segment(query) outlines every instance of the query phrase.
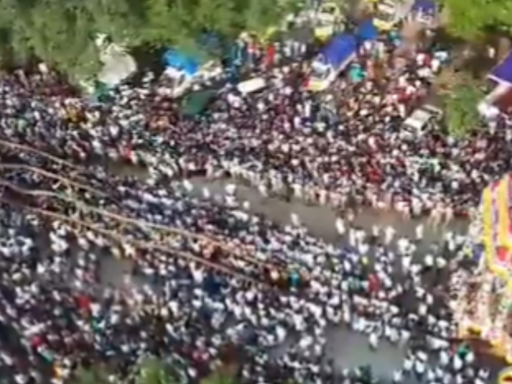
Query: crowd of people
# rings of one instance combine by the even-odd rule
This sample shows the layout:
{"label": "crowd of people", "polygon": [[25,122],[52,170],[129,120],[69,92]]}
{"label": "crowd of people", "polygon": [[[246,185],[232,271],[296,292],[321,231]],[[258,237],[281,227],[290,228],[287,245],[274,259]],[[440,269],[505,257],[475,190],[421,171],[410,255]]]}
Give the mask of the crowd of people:
{"label": "crowd of people", "polygon": [[[192,120],[181,116],[175,102],[160,92],[152,75],[137,85],[122,85],[105,104],[87,104],[58,76],[48,72],[1,75],[0,151],[1,163],[0,318],[5,331],[0,334],[0,366],[20,384],[68,381],[79,367],[104,367],[111,381],[129,376],[130,367],[147,355],[164,359],[185,382],[195,383],[235,356],[238,376],[242,383],[295,382],[333,382],[368,383],[374,380],[368,367],[338,367],[326,353],[326,329],[333,324],[367,334],[370,349],[386,339],[408,351],[403,367],[397,367],[391,378],[397,382],[409,376],[431,384],[486,380],[489,373],[473,352],[453,353],[454,324],[451,317],[449,280],[454,268],[474,268],[470,258],[460,263],[466,240],[448,232],[439,244],[432,244],[427,254],[420,253],[421,227],[413,240],[394,235],[393,228],[374,228],[370,234],[341,217],[335,224],[343,246],[335,246],[312,236],[297,221],[283,228],[264,217],[252,213],[236,199],[236,188],[229,189],[220,201],[206,191],[192,194],[190,182],[177,187],[173,179],[224,174],[254,181],[263,193],[280,187],[299,197],[343,207],[353,201],[357,204],[391,204],[406,214],[438,209],[462,213],[475,204],[484,185],[508,168],[509,130],[480,130],[475,136],[459,142],[447,137],[434,126],[415,133],[402,126],[403,119],[430,91],[431,78],[441,63],[431,52],[421,51],[395,65],[390,41],[384,40],[362,46],[357,65],[362,76],[337,80],[330,95],[320,97],[303,90],[306,80],[302,63],[269,70],[267,89],[247,96],[227,85],[204,114]],[[131,261],[122,286],[110,286],[100,279],[102,260],[113,257]],[[112,172],[112,161],[129,160],[147,168],[149,177]]]}
{"label": "crowd of people", "polygon": [[[63,382],[79,367],[102,366],[107,372],[125,377],[134,363],[147,356],[161,356],[188,382],[196,382],[235,354],[241,382],[264,383],[272,381],[317,382],[348,380],[374,382],[368,367],[347,367],[342,372],[326,353],[326,328],[333,324],[368,334],[368,347],[377,348],[380,340],[388,340],[408,350],[403,368],[395,367],[394,381],[413,374],[432,383],[458,381],[489,374],[476,364],[473,352],[461,357],[452,353],[452,324],[447,293],[452,260],[462,253],[465,239],[448,233],[444,242],[430,247],[430,254],[420,256],[417,250],[420,239],[394,238],[393,232],[384,228],[368,234],[339,220],[336,224],[344,246],[337,247],[310,236],[305,228],[291,224],[284,229],[243,209],[227,191],[226,202],[190,196],[185,187],[172,189],[158,183],[151,186],[134,179],[76,168],[18,147],[3,151],[2,165],[17,165],[4,169],[2,207],[1,320],[6,329],[1,345],[2,366],[21,384],[44,381],[43,373],[53,369],[53,382]],[[128,257],[133,264],[121,286],[107,286],[99,278],[103,257]],[[277,355],[273,352],[286,342],[291,345]],[[67,179],[55,178],[66,171]]]}
{"label": "crowd of people", "polygon": [[[81,158],[95,154],[109,153],[142,161],[171,175],[225,172],[251,180],[263,189],[286,189],[298,197],[342,206],[351,201],[378,206],[392,207],[405,213],[419,214],[432,211],[443,211],[449,218],[457,214],[464,215],[477,204],[483,187],[508,169],[510,133],[500,125],[475,131],[472,137],[454,140],[435,125],[428,125],[418,132],[402,124],[404,120],[431,92],[433,76],[441,67],[443,52],[419,51],[408,59],[394,57],[392,39],[365,44],[350,71],[356,74],[350,78],[340,78],[329,95],[320,97],[304,90],[303,85],[307,80],[302,65],[296,64],[267,71],[267,88],[255,94],[240,94],[235,87],[225,86],[205,114],[195,119],[182,118],[178,104],[161,92],[154,75],[138,86],[121,86],[110,103],[90,106],[75,98],[56,96],[63,93],[62,84],[52,90],[51,79],[39,79],[42,88],[40,97],[32,97],[34,82],[29,87],[4,81],[4,102],[13,115],[6,114],[7,131],[35,130],[43,121],[54,127],[43,134],[54,136],[50,141],[68,142],[64,149]],[[66,116],[73,121],[64,127],[62,120]],[[34,132],[26,132],[29,144]],[[85,129],[68,130],[69,125]],[[19,108],[25,109],[21,117]]]}

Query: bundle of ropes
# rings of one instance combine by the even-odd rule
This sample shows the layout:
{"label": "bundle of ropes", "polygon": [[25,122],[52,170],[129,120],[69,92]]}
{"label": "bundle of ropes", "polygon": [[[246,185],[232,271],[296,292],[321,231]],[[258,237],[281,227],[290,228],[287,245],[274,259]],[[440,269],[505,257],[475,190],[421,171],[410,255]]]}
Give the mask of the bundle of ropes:
{"label": "bundle of ropes", "polygon": [[[137,251],[148,253],[155,251],[163,252],[171,257],[179,258],[240,279],[252,284],[279,285],[288,277],[288,266],[280,262],[269,260],[264,261],[254,256],[254,250],[248,247],[232,246],[225,239],[149,222],[143,219],[126,215],[126,210],[121,208],[122,196],[116,195],[115,190],[109,187],[108,177],[101,179],[84,167],[66,161],[31,147],[0,140],[0,201],[39,216],[45,220],[64,223],[78,235],[91,231],[105,238],[115,247],[121,250],[118,254],[130,258],[137,257]],[[45,168],[20,161],[19,153],[25,153],[30,158],[37,157]],[[201,251],[193,252],[180,246],[185,241]]]}

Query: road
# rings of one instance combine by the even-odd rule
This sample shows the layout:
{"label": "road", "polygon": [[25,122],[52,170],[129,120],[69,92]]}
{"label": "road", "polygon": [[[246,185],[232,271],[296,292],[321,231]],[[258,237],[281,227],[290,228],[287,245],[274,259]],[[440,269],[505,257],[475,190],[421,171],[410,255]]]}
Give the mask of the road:
{"label": "road", "polygon": [[[327,330],[327,357],[333,359],[339,368],[366,365],[371,365],[375,374],[383,378],[390,376],[394,370],[402,366],[404,351],[390,344],[384,343],[374,352],[369,349],[366,337],[339,326],[333,327]],[[312,234],[333,243],[341,242],[334,226],[336,215],[329,207],[309,206],[300,201],[286,202],[276,198],[263,197],[256,191],[240,184],[237,189],[238,200],[250,202],[252,212],[262,214],[276,222],[284,225],[290,222],[290,214],[295,213]],[[391,226],[401,235],[413,238],[417,224],[425,224],[425,220],[406,220],[402,217],[390,212],[378,212],[370,210],[362,210],[355,220],[355,224],[369,230],[375,225],[382,227]],[[102,258],[101,278],[104,283],[119,285],[123,284],[125,275],[130,269],[126,262],[111,258]],[[202,194],[205,187],[215,196],[222,197],[226,186],[231,181],[223,180],[212,181],[203,179],[191,180],[194,189],[191,194]],[[436,241],[448,230],[463,233],[467,228],[467,222],[457,221],[450,224],[448,228],[442,227],[433,228],[426,226],[424,241],[426,245]],[[177,181],[173,187],[186,189]],[[120,169],[112,169],[113,173],[118,173]],[[132,174],[134,169],[127,169],[128,173]],[[286,348],[285,344],[278,349]],[[295,339],[288,342],[293,343]]]}
{"label": "road", "polygon": [[[372,366],[375,374],[383,378],[389,378],[393,371],[403,365],[404,351],[395,346],[385,342],[375,351],[369,350],[367,337],[343,327],[333,327],[328,330],[327,358],[333,358],[338,368],[358,366],[368,364]],[[254,189],[238,184],[236,194],[241,201],[248,201],[252,212],[266,215],[274,221],[284,225],[290,222],[290,214],[294,213],[298,215],[304,225],[308,227],[311,233],[330,242],[340,241],[334,225],[336,217],[333,211],[327,207],[309,206],[300,201],[286,202],[277,198],[263,197]],[[416,225],[421,224],[426,224],[426,220],[406,220],[402,217],[391,212],[378,212],[365,209],[354,219],[357,225],[370,230],[375,224],[382,227],[392,226],[396,229],[398,234],[414,237]],[[194,189],[188,193],[201,194],[206,187],[214,197],[221,198],[225,193],[225,186],[231,182],[227,180],[212,181],[201,179],[191,180]],[[114,259],[104,259],[103,278],[107,282],[117,284],[122,283],[122,276],[129,266]],[[442,227],[433,228],[426,226],[425,230],[424,243],[428,244],[436,241],[448,230],[461,233],[467,230],[467,223],[463,221],[454,221],[448,228]],[[185,189],[181,183],[177,182],[173,187]]]}
{"label": "road", "polygon": [[[325,206],[309,206],[298,200],[287,202],[277,198],[263,197],[255,189],[239,184],[236,193],[240,200],[250,202],[251,211],[267,216],[274,221],[283,225],[290,223],[290,216],[293,212],[300,217],[301,221],[309,230],[313,234],[330,242],[336,242],[339,238],[334,225],[336,218],[335,212],[330,208]],[[423,223],[425,228],[424,239],[426,243],[431,243],[436,241],[448,230],[458,233],[463,233],[467,232],[468,222],[461,220],[452,221],[448,227],[441,226],[434,228],[428,225],[426,219],[407,219],[393,212],[385,212],[365,209],[355,218],[355,224],[370,231],[374,225],[382,227],[391,226],[402,236],[415,237],[415,227]],[[195,188],[194,193],[202,193],[202,188],[208,188],[213,195],[224,195],[226,185],[230,184],[230,180],[222,180],[210,181],[201,179],[191,181]]]}
{"label": "road", "polygon": [[[332,327],[328,332],[327,357],[333,359],[339,368],[353,367],[368,364],[372,366],[375,374],[383,378],[389,378],[395,369],[400,369],[406,352],[389,343],[382,343],[376,351],[369,350],[367,337],[343,327]],[[291,214],[295,213],[312,234],[333,243],[339,242],[340,238],[335,227],[336,214],[331,208],[324,206],[305,205],[302,201],[295,200],[288,202],[278,198],[264,197],[255,189],[238,184],[236,194],[240,201],[248,201],[252,212],[264,215],[283,225],[289,224]],[[425,228],[424,239],[425,246],[439,240],[447,230],[457,233],[464,233],[467,229],[468,223],[461,220],[454,221],[447,227],[434,227],[427,225],[426,219],[407,220],[402,216],[392,212],[380,212],[369,209],[363,209],[355,219],[355,224],[370,231],[375,224],[381,228],[392,226],[396,230],[398,235],[414,237],[416,226],[423,223]],[[201,193],[205,187],[214,195],[222,196],[225,192],[225,187],[232,182],[228,180],[209,181],[205,180],[193,180],[194,193]]]}

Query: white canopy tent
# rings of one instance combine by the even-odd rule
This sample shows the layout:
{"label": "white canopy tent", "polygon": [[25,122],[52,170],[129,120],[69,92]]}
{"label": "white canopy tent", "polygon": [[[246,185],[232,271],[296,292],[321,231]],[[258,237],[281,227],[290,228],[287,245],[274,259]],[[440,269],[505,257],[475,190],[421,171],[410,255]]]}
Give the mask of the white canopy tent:
{"label": "white canopy tent", "polygon": [[101,54],[100,59],[103,64],[103,66],[97,76],[98,81],[102,82],[109,87],[114,87],[137,71],[137,64],[133,57],[120,48],[112,44]]}
{"label": "white canopy tent", "polygon": [[127,53],[124,45],[116,44],[108,41],[107,35],[103,34],[98,34],[95,41],[99,51],[99,57],[100,61],[103,65],[99,71],[94,77],[84,78],[78,79],[83,90],[86,94],[93,95],[97,98],[101,95],[103,96],[107,95],[109,90],[113,89],[126,79],[137,71],[137,65],[135,60],[131,55]]}

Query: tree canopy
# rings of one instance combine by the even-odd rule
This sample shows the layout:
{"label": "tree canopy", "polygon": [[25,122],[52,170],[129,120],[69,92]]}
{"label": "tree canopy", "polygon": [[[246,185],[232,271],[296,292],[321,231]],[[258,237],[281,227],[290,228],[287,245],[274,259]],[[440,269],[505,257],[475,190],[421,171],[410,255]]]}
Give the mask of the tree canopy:
{"label": "tree canopy", "polygon": [[446,9],[447,23],[448,30],[455,36],[471,40],[490,30],[495,31],[508,31],[512,30],[512,3],[498,0],[440,0]]}
{"label": "tree canopy", "polygon": [[[177,367],[172,367],[165,364],[162,360],[155,358],[147,358],[134,365],[131,372],[129,381],[138,384],[175,384],[183,382],[178,372],[172,372]],[[108,373],[103,367],[92,367],[86,370],[79,370],[76,374],[73,384],[112,384],[113,380],[109,380]],[[201,384],[238,384],[233,375],[226,374],[222,369],[201,380]]]}
{"label": "tree canopy", "polygon": [[480,83],[465,72],[454,73],[451,71],[446,71],[440,78],[441,81],[444,76],[444,84],[438,83],[438,92],[441,97],[443,103],[445,114],[445,121],[449,135],[456,138],[463,138],[472,132],[479,126],[480,118],[477,108],[478,104],[485,96]]}
{"label": "tree canopy", "polygon": [[94,36],[99,33],[107,34],[115,42],[133,46],[174,47],[187,48],[196,47],[198,38],[202,33],[213,32],[227,38],[236,38],[241,31],[247,30],[258,32],[278,23],[291,7],[295,7],[298,1],[286,0],[110,0],[90,0],[85,2],[76,0],[0,0],[2,11],[0,15],[0,53],[4,59],[7,55],[13,55],[20,60],[33,55],[66,71],[91,72],[98,64],[98,57],[94,43]]}

